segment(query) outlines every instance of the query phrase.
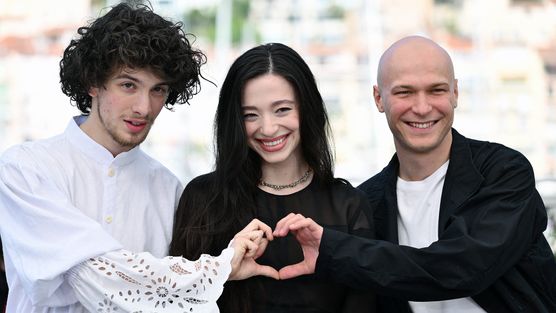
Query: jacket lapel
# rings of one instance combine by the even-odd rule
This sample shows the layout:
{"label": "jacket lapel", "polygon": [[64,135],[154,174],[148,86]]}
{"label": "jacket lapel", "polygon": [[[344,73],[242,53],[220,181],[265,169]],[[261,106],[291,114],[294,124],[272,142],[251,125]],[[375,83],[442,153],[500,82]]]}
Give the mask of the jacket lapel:
{"label": "jacket lapel", "polygon": [[397,178],[398,174],[399,163],[396,153],[389,163],[384,169],[381,174],[383,179],[381,182],[382,186],[377,186],[377,190],[379,190],[384,194],[378,197],[380,202],[376,204],[379,209],[375,211],[375,226],[380,239],[386,240],[398,244],[397,223],[397,217],[398,213],[396,189]]}
{"label": "jacket lapel", "polygon": [[[450,221],[450,218],[458,208],[476,192],[482,183],[484,179],[476,167],[474,166],[473,159],[468,139],[461,135],[454,129],[452,129],[453,140],[450,155],[450,163],[447,172],[443,188],[439,216],[439,237]],[[381,199],[376,205],[381,209],[375,210],[375,227],[380,238],[398,244],[397,220],[398,212],[396,186],[399,166],[399,162],[396,153],[381,173],[384,186],[377,186],[376,191],[381,190],[384,194],[381,198],[378,194],[373,195],[373,199]]]}
{"label": "jacket lapel", "polygon": [[452,133],[453,140],[450,155],[450,160],[443,188],[439,216],[439,237],[450,221],[450,218],[457,209],[478,190],[484,179],[478,170],[474,165],[473,158],[469,144],[468,139],[461,135],[453,128]]}

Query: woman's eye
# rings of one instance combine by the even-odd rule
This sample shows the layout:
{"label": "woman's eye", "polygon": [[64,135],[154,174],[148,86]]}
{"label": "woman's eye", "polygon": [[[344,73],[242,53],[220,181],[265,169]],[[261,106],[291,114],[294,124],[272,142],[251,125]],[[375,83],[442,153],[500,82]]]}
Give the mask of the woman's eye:
{"label": "woman's eye", "polygon": [[243,118],[244,116],[244,120],[252,120],[256,119],[257,115],[253,113],[244,113]]}
{"label": "woman's eye", "polygon": [[285,113],[292,110],[290,109],[292,108],[286,107],[282,107],[280,108],[279,108],[275,111],[278,113]]}

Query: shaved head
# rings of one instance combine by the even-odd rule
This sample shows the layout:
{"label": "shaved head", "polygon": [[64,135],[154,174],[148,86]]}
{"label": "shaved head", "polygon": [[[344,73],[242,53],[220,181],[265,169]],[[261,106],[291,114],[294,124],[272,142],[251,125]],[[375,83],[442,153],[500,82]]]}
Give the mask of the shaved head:
{"label": "shaved head", "polygon": [[[454,76],[454,70],[452,60],[446,51],[432,40],[418,36],[410,36],[397,41],[388,48],[381,57],[378,68],[377,85],[373,86],[373,96],[378,110],[385,115],[393,135],[397,154],[401,162],[400,177],[411,180],[420,180],[429,175],[448,159],[451,145],[451,129],[454,117],[454,111],[457,105],[458,93],[457,81]],[[408,164],[421,164],[416,167],[408,166]]]}
{"label": "shaved head", "polygon": [[425,60],[433,60],[438,67],[443,67],[449,78],[454,79],[454,70],[452,61],[449,55],[443,48],[433,41],[427,38],[419,36],[409,36],[401,39],[392,44],[382,55],[379,62],[377,77],[378,88],[382,88],[384,83],[388,82],[392,72],[393,68],[397,69],[402,66],[411,68]]}

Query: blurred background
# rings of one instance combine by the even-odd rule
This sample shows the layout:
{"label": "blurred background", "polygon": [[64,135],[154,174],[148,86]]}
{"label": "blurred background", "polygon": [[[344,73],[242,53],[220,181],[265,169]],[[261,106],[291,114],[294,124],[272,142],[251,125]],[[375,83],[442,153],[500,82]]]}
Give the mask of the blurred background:
{"label": "blurred background", "polygon": [[[459,81],[460,95],[454,126],[466,136],[503,143],[524,153],[533,165],[541,194],[552,218],[546,234],[556,248],[556,233],[552,231],[556,207],[556,1],[550,0],[264,0],[150,0],[154,11],[175,21],[184,22],[186,32],[195,34],[194,46],[206,52],[208,61],[201,72],[217,86],[203,81],[201,93],[192,99],[191,105],[176,106],[174,112],[163,111],[143,147],[179,176],[184,184],[197,175],[210,171],[213,163],[212,124],[220,85],[230,64],[239,54],[260,43],[281,42],[297,50],[312,68],[326,103],[332,124],[336,154],[336,176],[346,178],[356,185],[377,172],[388,162],[394,150],[391,136],[384,117],[376,110],[372,97],[372,86],[375,82],[377,63],[382,52],[394,41],[406,35],[417,34],[429,37],[441,44],[452,56]],[[58,63],[64,49],[76,34],[76,29],[106,12],[103,8],[120,2],[107,0],[0,0],[0,152],[17,143],[58,134],[64,130],[71,116],[79,112],[60,91]]]}

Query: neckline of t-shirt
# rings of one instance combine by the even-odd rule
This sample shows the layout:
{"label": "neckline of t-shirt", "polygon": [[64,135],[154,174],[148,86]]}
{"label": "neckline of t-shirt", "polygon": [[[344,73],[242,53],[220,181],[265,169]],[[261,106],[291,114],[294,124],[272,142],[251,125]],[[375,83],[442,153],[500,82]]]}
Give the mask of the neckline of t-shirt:
{"label": "neckline of t-shirt", "polygon": [[407,181],[398,176],[397,183],[398,188],[401,188],[417,190],[422,188],[426,188],[432,181],[435,181],[442,177],[447,173],[447,169],[449,164],[449,159],[445,163],[429,176],[422,180],[418,181]]}

